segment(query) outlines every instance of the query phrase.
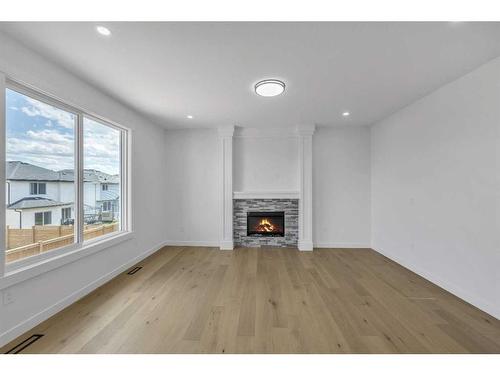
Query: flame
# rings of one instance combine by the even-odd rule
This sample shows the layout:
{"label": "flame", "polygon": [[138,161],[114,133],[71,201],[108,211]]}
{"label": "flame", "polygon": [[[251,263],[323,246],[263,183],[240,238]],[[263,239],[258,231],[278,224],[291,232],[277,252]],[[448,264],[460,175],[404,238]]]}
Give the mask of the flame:
{"label": "flame", "polygon": [[259,223],[256,228],[257,231],[262,232],[272,232],[275,230],[275,226],[271,223],[270,223],[268,219],[264,218]]}

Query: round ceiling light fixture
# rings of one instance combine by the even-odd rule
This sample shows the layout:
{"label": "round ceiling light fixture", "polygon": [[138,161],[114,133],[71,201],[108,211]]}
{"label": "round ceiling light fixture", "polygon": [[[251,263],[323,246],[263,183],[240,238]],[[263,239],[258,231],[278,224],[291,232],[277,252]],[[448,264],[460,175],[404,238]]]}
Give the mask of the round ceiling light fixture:
{"label": "round ceiling light fixture", "polygon": [[260,81],[255,84],[255,92],[260,96],[267,97],[271,97],[276,96],[282,94],[285,90],[285,83],[279,80],[275,79],[266,79],[261,81]]}

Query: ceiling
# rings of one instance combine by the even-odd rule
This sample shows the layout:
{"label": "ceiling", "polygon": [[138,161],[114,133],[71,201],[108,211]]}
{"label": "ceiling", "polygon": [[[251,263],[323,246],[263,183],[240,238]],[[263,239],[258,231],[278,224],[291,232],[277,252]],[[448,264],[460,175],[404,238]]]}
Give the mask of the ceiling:
{"label": "ceiling", "polygon": [[[98,23],[108,27],[113,32],[109,38],[95,32],[96,23],[4,23],[0,24],[1,30],[157,123],[169,128],[196,127],[214,127],[222,125],[236,125],[244,127],[294,127],[298,124],[309,123],[328,126],[343,125],[368,125],[387,116],[450,81],[500,55],[500,23],[476,23],[454,22],[427,23],[345,22],[319,23],[144,23],[138,22]],[[253,83],[266,78],[279,78],[286,82],[285,94],[272,98],[258,97],[253,91]],[[346,118],[341,115],[345,110],[352,114]]]}

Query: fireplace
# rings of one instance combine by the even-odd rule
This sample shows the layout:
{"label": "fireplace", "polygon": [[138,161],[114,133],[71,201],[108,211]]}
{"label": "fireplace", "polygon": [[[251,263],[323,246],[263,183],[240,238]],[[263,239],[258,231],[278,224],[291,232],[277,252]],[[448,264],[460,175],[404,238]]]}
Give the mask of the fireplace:
{"label": "fireplace", "polygon": [[285,224],[284,215],[285,217],[283,210],[278,212],[247,212],[247,236],[262,237],[266,236],[271,237],[284,237],[285,233]]}

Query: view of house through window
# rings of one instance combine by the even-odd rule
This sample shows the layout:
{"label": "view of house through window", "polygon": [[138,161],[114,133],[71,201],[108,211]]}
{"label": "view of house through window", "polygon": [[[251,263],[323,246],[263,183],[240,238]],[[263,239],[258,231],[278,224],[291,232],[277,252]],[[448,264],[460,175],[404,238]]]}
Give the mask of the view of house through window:
{"label": "view of house through window", "polygon": [[[87,230],[88,234],[84,235],[84,240],[96,237],[119,230],[120,220],[120,131],[100,122],[84,117],[83,125],[84,185],[83,193],[84,199],[84,220],[87,228],[95,228]],[[97,229],[94,224],[99,223],[102,229]]]}
{"label": "view of house through window", "polygon": [[75,186],[73,175],[75,162],[74,147],[77,116],[74,114],[32,98],[7,88],[6,93],[6,261],[11,262],[71,244],[75,241],[73,220],[62,221],[62,208],[74,218]]}
{"label": "view of house through window", "polygon": [[[77,239],[78,209],[75,175],[76,155],[75,156],[78,114],[70,112],[56,106],[35,99],[18,91],[6,88],[6,262],[9,263],[75,243]],[[83,116],[83,179],[81,183],[83,195],[83,221],[81,225],[83,233],[83,241],[102,236],[120,230],[120,169],[121,131],[115,128]]]}

